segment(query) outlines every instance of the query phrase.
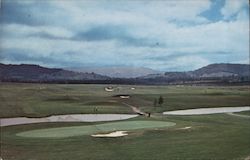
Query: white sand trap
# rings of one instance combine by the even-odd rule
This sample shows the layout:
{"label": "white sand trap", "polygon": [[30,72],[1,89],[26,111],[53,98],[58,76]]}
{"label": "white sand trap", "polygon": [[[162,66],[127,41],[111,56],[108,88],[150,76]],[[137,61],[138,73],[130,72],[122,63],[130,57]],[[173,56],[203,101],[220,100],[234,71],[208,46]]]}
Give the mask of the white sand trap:
{"label": "white sand trap", "polygon": [[131,97],[129,96],[120,96],[120,98],[125,99],[127,99]]}
{"label": "white sand trap", "polygon": [[113,138],[116,137],[120,137],[128,135],[127,131],[114,131],[116,132],[112,132],[107,134],[95,134],[90,136],[94,137],[103,138],[108,138],[106,137],[110,138],[109,137]]}
{"label": "white sand trap", "polygon": [[106,86],[105,91],[109,92],[113,92],[114,90],[115,89],[111,87],[107,87]]}
{"label": "white sand trap", "polygon": [[193,128],[191,126],[187,126],[187,127],[180,128],[178,129],[185,130]]}
{"label": "white sand trap", "polygon": [[93,122],[108,121],[123,120],[136,117],[139,115],[127,114],[72,114],[70,115],[59,115],[42,118],[30,118],[24,117],[10,118],[6,118],[0,119],[0,126],[7,126],[25,124],[37,123],[48,122]]}
{"label": "white sand trap", "polygon": [[163,114],[168,115],[198,115],[209,114],[224,113],[228,113],[237,112],[246,111],[250,110],[250,107],[249,106],[245,106],[243,107],[228,107],[212,108],[207,108],[191,109],[183,110],[171,111],[163,112]]}

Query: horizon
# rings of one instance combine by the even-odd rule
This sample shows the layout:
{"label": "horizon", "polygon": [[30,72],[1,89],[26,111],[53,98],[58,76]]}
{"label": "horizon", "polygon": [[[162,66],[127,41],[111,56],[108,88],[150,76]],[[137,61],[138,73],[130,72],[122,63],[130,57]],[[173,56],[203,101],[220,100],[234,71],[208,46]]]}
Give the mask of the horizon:
{"label": "horizon", "polygon": [[104,0],[96,1],[50,1],[46,0],[42,2],[33,0],[22,1],[20,0],[6,0],[2,2],[1,23],[1,63],[8,64],[36,64],[45,67],[54,68],[95,67],[93,68],[110,67],[143,67],[159,71],[191,71],[205,66],[210,64],[219,63],[249,64],[249,0],[206,0],[196,1],[194,0],[187,2],[183,0],[179,1],[158,1],[150,2],[141,0],[137,1],[108,1]]}
{"label": "horizon", "polygon": [[[194,71],[202,68],[205,67],[212,65],[249,65],[250,67],[250,64],[248,63],[242,64],[244,63],[210,63],[212,64],[208,64],[204,66],[202,66],[198,68],[196,68],[192,70],[177,71],[171,70],[173,71],[166,70],[162,71],[158,70],[155,70],[151,68],[145,67],[137,67],[135,68],[140,68],[149,69],[159,73],[174,72],[185,72]],[[76,71],[71,69],[93,69],[92,67],[86,68],[69,68],[53,67],[49,67],[38,64],[33,64],[29,63],[31,64],[23,63],[18,64],[16,63],[17,64],[12,63],[14,64],[8,63],[1,63],[0,61],[0,64],[7,65],[30,65],[42,67],[52,69],[61,69],[71,71],[78,72],[82,72],[80,71]],[[113,67],[94,67],[94,69],[108,68],[108,69]],[[119,66],[116,68],[128,68],[123,66],[119,67]],[[130,68],[130,69],[135,67],[133,66],[131,67]],[[87,72],[85,73],[89,73],[91,72]]]}

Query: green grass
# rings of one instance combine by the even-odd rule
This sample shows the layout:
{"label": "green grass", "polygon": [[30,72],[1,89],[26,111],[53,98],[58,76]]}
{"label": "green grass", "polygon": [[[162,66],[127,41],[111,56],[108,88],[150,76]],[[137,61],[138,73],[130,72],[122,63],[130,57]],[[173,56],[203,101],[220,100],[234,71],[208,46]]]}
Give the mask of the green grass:
{"label": "green grass", "polygon": [[[131,109],[127,106],[121,103],[124,102],[138,107],[144,111],[154,113],[151,118],[143,117],[139,117],[124,121],[102,123],[104,122],[88,123],[44,123],[1,127],[1,158],[9,160],[70,160],[68,159],[81,160],[85,159],[90,160],[153,160],[200,159],[227,160],[244,159],[250,156],[250,119],[242,117],[223,114],[192,116],[163,116],[156,112],[181,109],[207,107],[236,106],[250,106],[250,91],[249,86],[229,86],[225,87],[201,86],[134,86],[136,90],[131,90],[129,85],[121,85],[120,91],[112,92],[104,92],[105,85],[67,85],[45,84],[18,84],[0,83],[0,117],[10,117],[23,116],[38,117],[57,114],[82,113],[93,113],[96,106],[98,109],[98,113],[132,113]],[[124,137],[114,138],[96,138],[89,136],[98,129],[102,132],[113,131],[114,127],[118,129],[130,128],[129,135]],[[132,121],[154,121],[167,123],[172,122],[177,125],[171,127],[149,128],[144,128],[146,124],[136,125],[131,129]],[[161,95],[164,97],[164,104],[160,107],[153,107],[153,100]],[[116,94],[131,94],[131,99],[122,100],[112,96]],[[25,134],[30,137],[17,136],[17,134]],[[55,132],[55,136],[62,135],[60,138],[51,136]],[[236,113],[249,115],[249,112]],[[181,128],[192,126],[190,129],[181,129]],[[32,135],[39,138],[31,138]],[[66,134],[75,136],[69,136],[65,137]],[[97,125],[99,128],[92,128]]]}
{"label": "green grass", "polygon": [[[88,126],[92,123],[49,123],[15,126],[6,127],[2,128],[2,158],[10,160],[25,160],[29,159],[42,160],[47,159],[54,160],[69,159],[80,160],[84,159],[95,160],[106,160],[110,159],[117,160],[125,160],[129,159],[134,160],[153,160],[197,159],[222,159],[224,160],[243,159],[250,155],[250,121],[249,119],[232,116],[224,114],[218,114],[214,115],[190,116],[161,116],[153,118],[143,118],[139,117],[135,119],[140,121],[144,120],[173,122],[177,125],[170,127],[156,129],[143,129],[131,130],[128,136],[117,138],[94,138],[89,135],[82,135],[70,137],[54,138],[30,138],[17,136],[15,135],[21,132],[43,129],[63,127],[77,127]],[[190,125],[192,129],[179,129]],[[103,123],[93,123],[99,126]],[[136,120],[123,121],[126,122],[132,122]]]}
{"label": "green grass", "polygon": [[94,113],[94,108],[98,108],[98,113],[132,113],[131,109],[118,102],[114,101],[111,94],[104,91],[104,86],[100,85],[66,85],[44,84],[0,84],[0,93],[1,101],[0,108],[2,112],[0,113],[0,117],[15,117],[19,116],[36,117],[41,117],[58,114],[88,113]]}
{"label": "green grass", "polygon": [[[137,106],[142,110],[148,112],[161,112],[169,110],[186,109],[193,108],[208,107],[241,106],[250,105],[250,89],[246,86],[225,87],[199,86],[139,86],[119,85],[120,89],[113,92],[107,92],[103,89],[108,85],[91,85],[51,84],[20,84],[0,83],[0,101],[1,99],[0,108],[1,110],[0,117],[15,117],[19,116],[36,117],[41,117],[58,114],[89,113],[94,113],[94,108],[98,107],[98,113],[132,113],[132,111],[129,107],[122,104],[122,102]],[[154,107],[153,104],[155,98],[159,98],[160,94],[164,97],[164,102],[162,106]],[[130,94],[132,98],[124,100],[112,96],[116,94]],[[131,90],[130,87],[135,87],[135,90]]]}
{"label": "green grass", "polygon": [[17,136],[32,138],[59,138],[75,136],[88,135],[95,134],[93,133],[107,132],[121,130],[133,130],[140,129],[153,128],[168,127],[173,126],[176,124],[171,122],[157,121],[123,121],[119,122],[116,122],[108,123],[93,125],[82,126],[64,127],[45,129],[34,130],[18,133]]}
{"label": "green grass", "polygon": [[241,112],[237,112],[237,114],[247,115],[250,116],[250,111],[245,111]]}

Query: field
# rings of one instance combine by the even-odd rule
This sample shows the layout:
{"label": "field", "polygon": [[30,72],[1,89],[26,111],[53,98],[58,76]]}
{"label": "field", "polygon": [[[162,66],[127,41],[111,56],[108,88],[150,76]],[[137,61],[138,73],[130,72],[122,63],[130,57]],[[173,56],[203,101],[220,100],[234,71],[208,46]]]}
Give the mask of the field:
{"label": "field", "polygon": [[[155,112],[162,113],[163,111],[183,109],[207,107],[238,106],[250,105],[250,88],[245,86],[237,87],[222,87],[180,86],[114,86],[119,88],[113,92],[107,92],[103,89],[109,85],[67,85],[45,84],[0,84],[0,91],[1,99],[0,108],[1,110],[0,117],[15,117],[19,116],[36,117],[41,117],[58,114],[83,113],[95,113],[93,108],[97,107],[98,111],[97,113],[133,113],[133,111],[121,102],[124,102],[137,107],[146,112]],[[154,107],[154,99],[160,96],[163,96],[164,100],[164,104],[161,106]],[[131,95],[131,99],[122,99],[118,97],[112,97],[117,94],[127,94]],[[135,87],[135,90],[131,90],[132,87]]]}
{"label": "field", "polygon": [[[119,87],[113,92],[107,92],[103,89],[108,85],[76,85],[36,84],[9,84],[5,83],[0,85],[1,103],[0,102],[1,117],[15,117],[19,116],[36,117],[42,117],[57,114],[86,113],[96,113],[95,108],[97,108],[97,113],[103,114],[104,113],[133,113],[133,110],[122,102],[135,106],[145,112],[152,112],[151,117],[140,116],[132,119],[122,121],[112,122],[75,123],[71,122],[65,123],[46,123],[1,127],[1,158],[11,160],[26,160],[30,159],[41,160],[70,160],[68,159],[81,160],[116,160],[152,160],[175,159],[245,159],[250,156],[250,118],[236,116],[225,114],[204,115],[190,116],[165,116],[161,114],[163,111],[172,110],[207,107],[250,106],[250,88],[247,86],[231,86],[223,87],[201,86],[130,86],[124,85],[112,87]],[[119,129],[129,131],[129,135],[117,138],[94,138],[89,135],[97,132],[97,128],[102,132],[107,132]],[[160,96],[164,97],[164,103],[161,105],[154,106],[154,100]],[[118,94],[128,94],[132,97],[128,99],[123,99],[113,96]],[[249,115],[249,111],[237,113],[244,115]]]}

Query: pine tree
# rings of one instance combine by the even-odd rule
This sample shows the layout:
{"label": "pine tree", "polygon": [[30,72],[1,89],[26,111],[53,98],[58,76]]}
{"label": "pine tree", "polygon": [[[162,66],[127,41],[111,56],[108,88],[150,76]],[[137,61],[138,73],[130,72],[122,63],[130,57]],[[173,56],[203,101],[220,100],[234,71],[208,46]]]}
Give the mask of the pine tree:
{"label": "pine tree", "polygon": [[164,102],[164,100],[162,96],[160,96],[158,102],[159,105],[161,106]]}

